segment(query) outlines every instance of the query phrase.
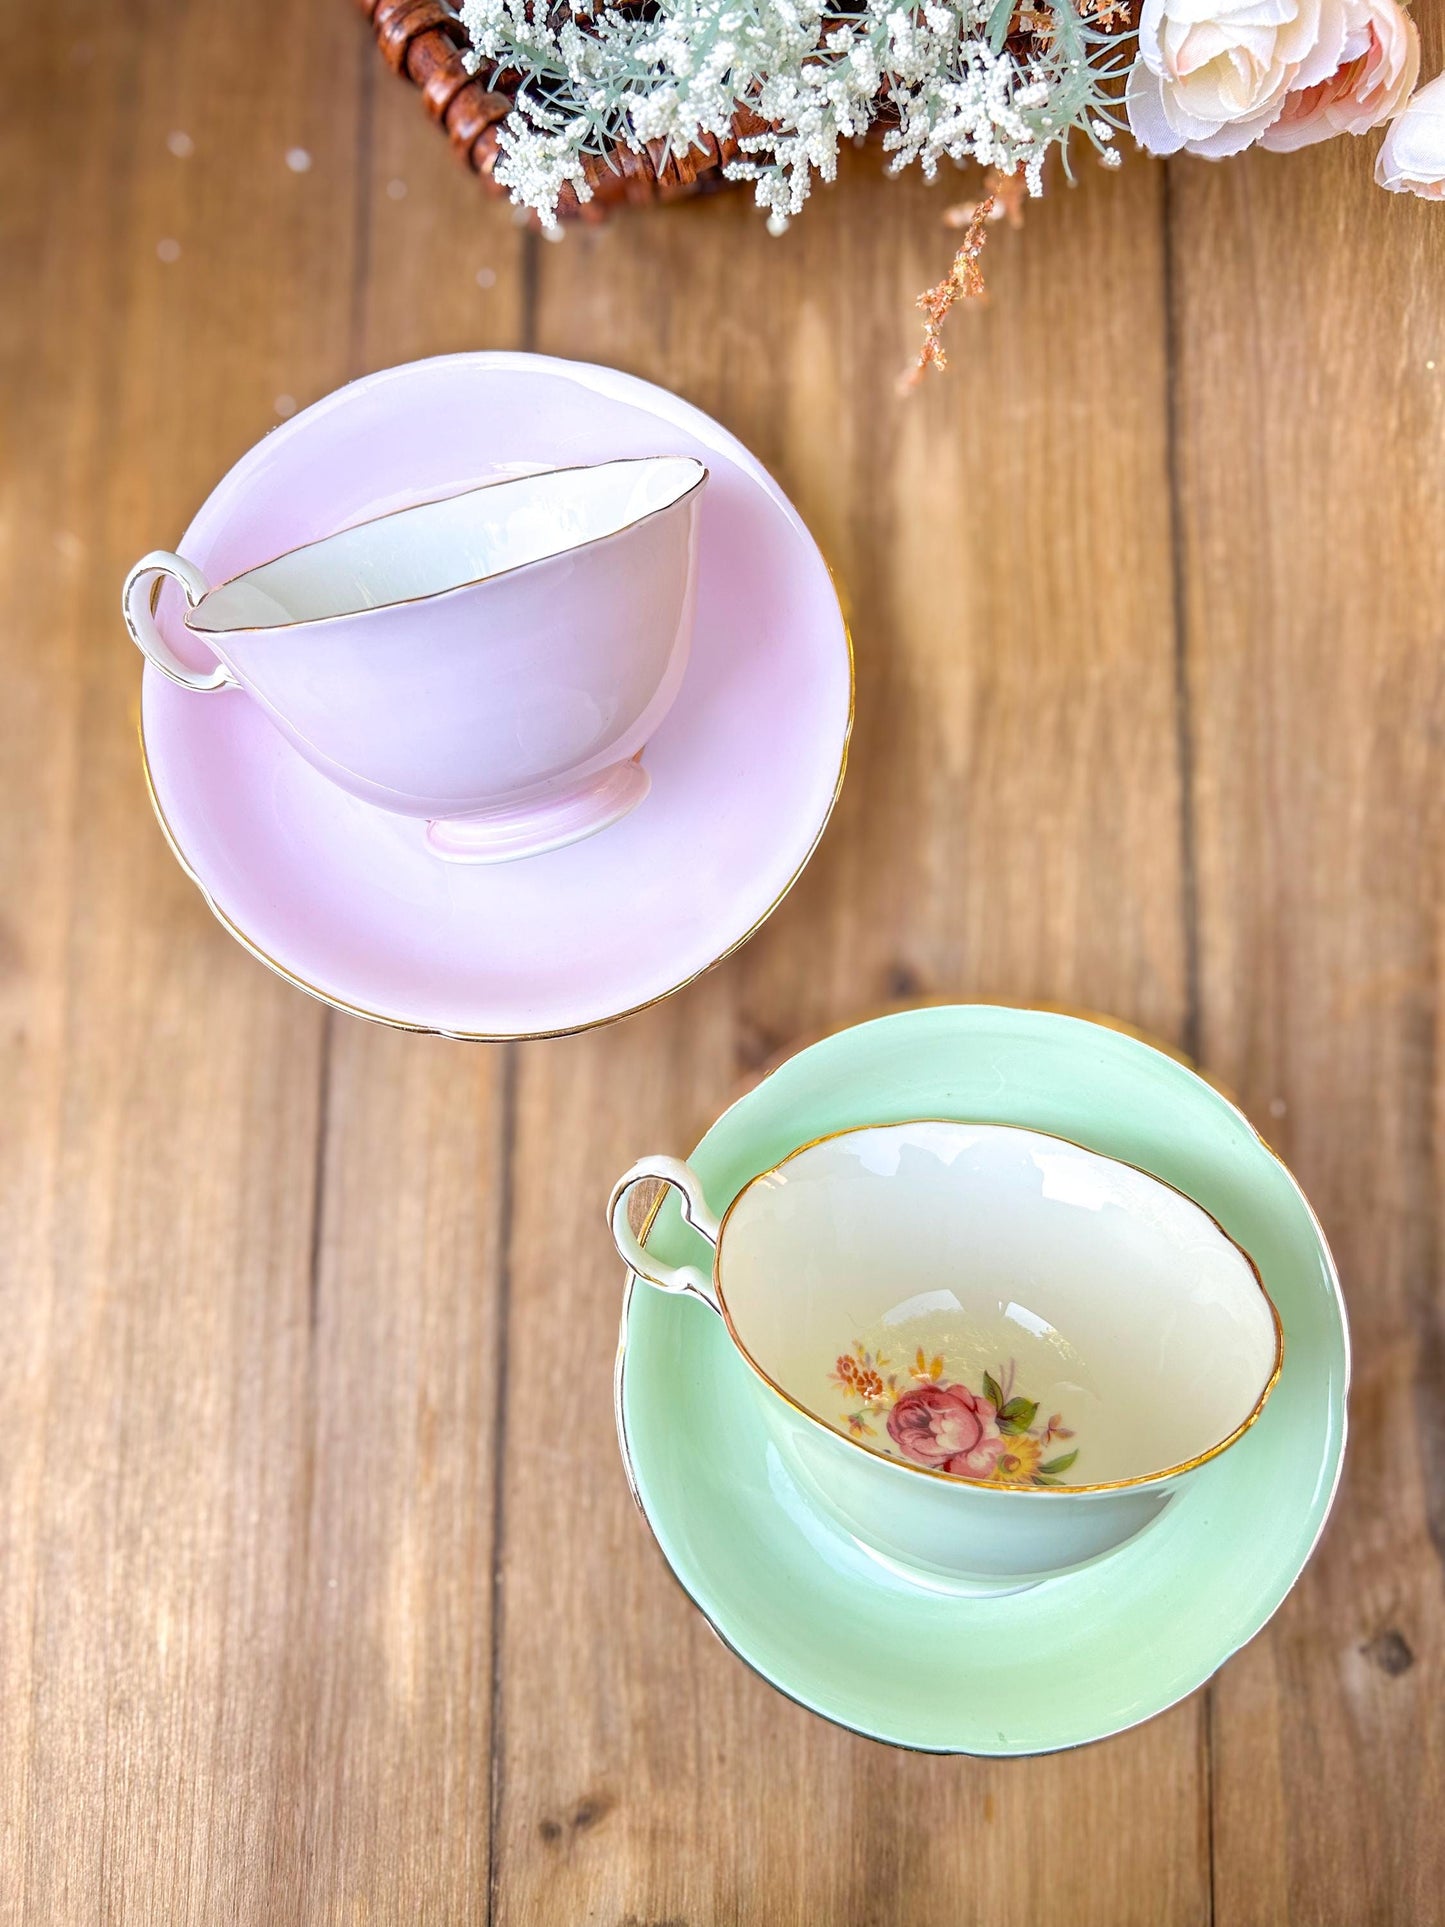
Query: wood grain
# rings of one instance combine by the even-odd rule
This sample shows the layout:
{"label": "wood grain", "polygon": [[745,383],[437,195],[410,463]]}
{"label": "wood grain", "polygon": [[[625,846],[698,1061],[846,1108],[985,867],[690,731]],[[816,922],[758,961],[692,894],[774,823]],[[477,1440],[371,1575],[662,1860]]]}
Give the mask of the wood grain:
{"label": "wood grain", "polygon": [[[947,262],[946,192],[882,180],[867,154],[777,242],[742,196],[622,218],[551,248],[484,202],[342,0],[60,0],[18,18],[0,91],[0,351],[0,1439],[0,1922],[461,1921],[952,1927],[958,1922],[1426,1922],[1444,1917],[1445,1327],[1440,1272],[1445,676],[1445,235],[1436,213],[1370,188],[1368,145],[1087,177],[989,238],[990,307],[956,318],[952,372],[900,404],[893,382],[916,342],[911,299]],[[924,1759],[854,1740],[779,1699],[714,1641],[668,1576],[626,1494],[610,1426],[619,1280],[599,1213],[610,1179],[646,1148],[684,1148],[774,1052],[901,997],[955,995],[1047,999],[1108,1010],[1192,1049],[1239,1091],[1317,1201],[1344,1268],[1358,1347],[1354,1446],[1341,1506],[1318,1560],[1272,1627],[1201,1696],[1108,1745],[1027,1764]],[[215,926],[151,824],[134,752],[137,670],[113,607],[125,565],[178,532],[220,471],[283,414],[369,367],[483,345],[611,360],[711,409],[780,475],[844,581],[858,648],[858,722],[849,779],[829,834],[799,887],[746,950],[669,1002],[607,1031],[544,1045],[475,1050],[334,1018],[260,969]],[[35,75],[63,73],[87,104],[85,140]]]}
{"label": "wood grain", "polygon": [[[857,738],[838,817],[809,873],[762,934],[722,972],[621,1028],[520,1059],[508,1339],[515,1375],[553,1348],[564,1383],[597,1387],[562,1449],[529,1450],[524,1418],[505,1439],[497,1919],[950,1923],[969,1916],[1024,1923],[1051,1909],[1087,1921],[1205,1920],[1209,1909],[1203,1705],[1199,1700],[1112,1746],[1106,1775],[1085,1754],[1014,1766],[908,1757],[832,1731],[776,1697],[711,1640],[661,1569],[622,1487],[592,1480],[613,1449],[602,1391],[616,1335],[616,1269],[597,1209],[618,1169],[646,1149],[689,1146],[738,1078],[783,1040],[912,990],[1072,999],[1132,1012],[1177,1040],[1188,1022],[1168,510],[1160,181],[1145,169],[1089,183],[999,243],[993,309],[960,319],[957,376],[899,405],[893,383],[915,345],[909,296],[949,253],[938,196],[887,181],[864,158],[779,246],[741,199],[612,226],[543,252],[539,270],[538,347],[617,361],[674,387],[733,425],[782,479],[839,569],[852,605],[859,674]],[[1120,1842],[1106,1863],[1078,1848],[1094,1837]],[[766,357],[747,318],[770,312]]]}
{"label": "wood grain", "polygon": [[[501,1392],[509,1101],[508,1053],[410,1037],[338,1016],[328,1020],[311,1337],[312,1430],[306,1539],[295,1582],[301,1599],[282,1726],[291,1753],[277,1790],[298,1816],[275,1882],[279,1919],[467,1921],[487,1916],[492,1791],[495,1416]],[[474,184],[435,153],[434,136],[403,91],[369,66],[362,70],[356,273],[350,331],[351,373],[464,347],[511,344],[518,326],[522,237],[501,208],[477,209]]]}
{"label": "wood grain", "polygon": [[1440,1285],[1442,897],[1445,827],[1440,778],[1445,709],[1445,228],[1424,205],[1380,197],[1363,143],[1316,149],[1288,171],[1251,156],[1240,168],[1180,170],[1173,196],[1181,515],[1201,950],[1201,1038],[1208,1063],[1234,1086],[1299,1176],[1324,1220],[1345,1280],[1356,1351],[1352,1444],[1339,1509],[1320,1554],[1268,1633],[1224,1673],[1215,1694],[1216,1918],[1389,1921],[1439,1919],[1445,1881],[1445,1304]]}
{"label": "wood grain", "polygon": [[[330,39],[317,15],[292,10],[300,66],[277,73],[263,10],[68,6],[22,10],[7,65],[4,376],[4,883],[6,929],[0,1433],[5,1440],[0,1568],[0,1915],[39,1922],[266,1918],[293,1808],[286,1678],[302,1579],[310,1437],[308,1317],[323,1017],[226,942],[158,839],[137,774],[137,669],[115,633],[117,583],[137,552],[178,534],[217,470],[272,424],[284,388],[326,389],[344,376],[353,226],[316,187],[331,178],[349,206],[359,67],[317,96],[302,71]],[[37,78],[72,74],[92,105],[82,140]],[[287,170],[287,147],[305,146],[315,175]],[[168,151],[171,133],[194,139],[189,160]]]}

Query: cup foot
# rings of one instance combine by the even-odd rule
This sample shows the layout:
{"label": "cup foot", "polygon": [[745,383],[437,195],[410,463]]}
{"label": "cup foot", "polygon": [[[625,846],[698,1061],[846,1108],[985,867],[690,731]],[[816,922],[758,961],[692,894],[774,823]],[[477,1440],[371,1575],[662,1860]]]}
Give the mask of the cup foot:
{"label": "cup foot", "polygon": [[538,855],[585,839],[613,825],[643,801],[650,789],[650,777],[636,759],[612,766],[572,788],[522,808],[497,809],[429,821],[426,831],[427,848],[446,861],[474,864],[498,864]]}

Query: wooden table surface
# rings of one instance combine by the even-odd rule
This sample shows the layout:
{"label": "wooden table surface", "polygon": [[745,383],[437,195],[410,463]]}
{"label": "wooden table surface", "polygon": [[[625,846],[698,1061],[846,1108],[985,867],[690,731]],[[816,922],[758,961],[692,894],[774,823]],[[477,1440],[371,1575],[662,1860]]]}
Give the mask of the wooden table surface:
{"label": "wooden table surface", "polygon": [[[341,0],[54,0],[13,10],[0,89],[0,1148],[0,1918],[7,1922],[529,1922],[822,1924],[1416,1922],[1445,1918],[1445,1333],[1440,1198],[1445,1171],[1445,798],[1445,211],[1376,192],[1367,141],[1228,163],[1092,169],[989,241],[990,307],[956,318],[953,371],[901,405],[893,387],[917,334],[911,299],[947,262],[946,188],[887,182],[862,154],[779,243],[742,194],[545,245],[480,196]],[[608,1183],[642,1149],[689,1146],[742,1080],[791,1042],[910,996],[1048,1000],[1115,1013],[1196,1056],[1241,1099],[1302,1179],[1335,1245],[1356,1338],[1352,1449],[1332,1526],[1277,1620],[1203,1692],[1117,1741],[1029,1763],[911,1757],[837,1731],[778,1697],[719,1646],[669,1577],[626,1493],[609,1396],[622,1279],[600,1219]],[[151,820],[136,754],[139,666],[117,616],[123,569],[179,532],[216,478],[283,414],[371,367],[486,345],[588,357],[661,381],[720,417],[778,474],[846,580],[856,623],[859,716],[849,782],[812,868],[762,933],[726,965],[644,1016],[568,1041],[489,1049],[409,1037],[332,1014],[261,969],[211,919]],[[1419,0],[1430,73],[1445,53],[1439,0]]]}

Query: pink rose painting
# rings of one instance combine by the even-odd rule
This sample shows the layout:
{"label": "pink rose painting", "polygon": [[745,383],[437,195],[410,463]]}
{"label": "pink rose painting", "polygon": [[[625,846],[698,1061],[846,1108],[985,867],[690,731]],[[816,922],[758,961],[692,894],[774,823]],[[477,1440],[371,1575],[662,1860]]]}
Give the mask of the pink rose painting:
{"label": "pink rose painting", "polygon": [[1015,1361],[1010,1360],[997,1376],[985,1370],[980,1392],[946,1376],[943,1356],[927,1357],[920,1347],[905,1377],[888,1370],[890,1360],[855,1343],[851,1353],[840,1354],[830,1377],[854,1409],[845,1413],[839,1428],[858,1438],[877,1435],[871,1418],[884,1417],[888,1439],[905,1461],[976,1481],[1008,1485],[1059,1486],[1078,1457],[1078,1448],[1046,1458],[1044,1454],[1053,1441],[1074,1436],[1057,1413],[1040,1425],[1037,1402],[1014,1393]]}
{"label": "pink rose painting", "polygon": [[1004,1450],[995,1407],[991,1400],[974,1394],[961,1384],[929,1384],[904,1391],[887,1416],[887,1431],[905,1457],[952,1473],[987,1479]]}

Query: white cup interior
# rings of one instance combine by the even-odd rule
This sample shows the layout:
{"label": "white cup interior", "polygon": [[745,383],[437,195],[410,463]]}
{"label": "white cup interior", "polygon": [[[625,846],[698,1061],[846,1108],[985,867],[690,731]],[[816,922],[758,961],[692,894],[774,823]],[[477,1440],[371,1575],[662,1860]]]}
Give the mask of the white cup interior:
{"label": "white cup interior", "polygon": [[1279,1368],[1280,1329],[1253,1263],[1200,1206],[1149,1175],[1055,1137],[1008,1127],[928,1122],[856,1130],[805,1149],[743,1190],[724,1223],[717,1274],[734,1336],[761,1371],[804,1409],[873,1450],[947,1475],[1037,1489],[1106,1485],[1157,1477],[1211,1454],[1254,1417]]}
{"label": "white cup interior", "polygon": [[691,457],[658,456],[546,471],[496,482],[457,495],[399,510],[297,549],[213,589],[187,619],[192,629],[210,634],[315,621],[442,594],[612,536],[675,504],[699,484],[707,471]]}

